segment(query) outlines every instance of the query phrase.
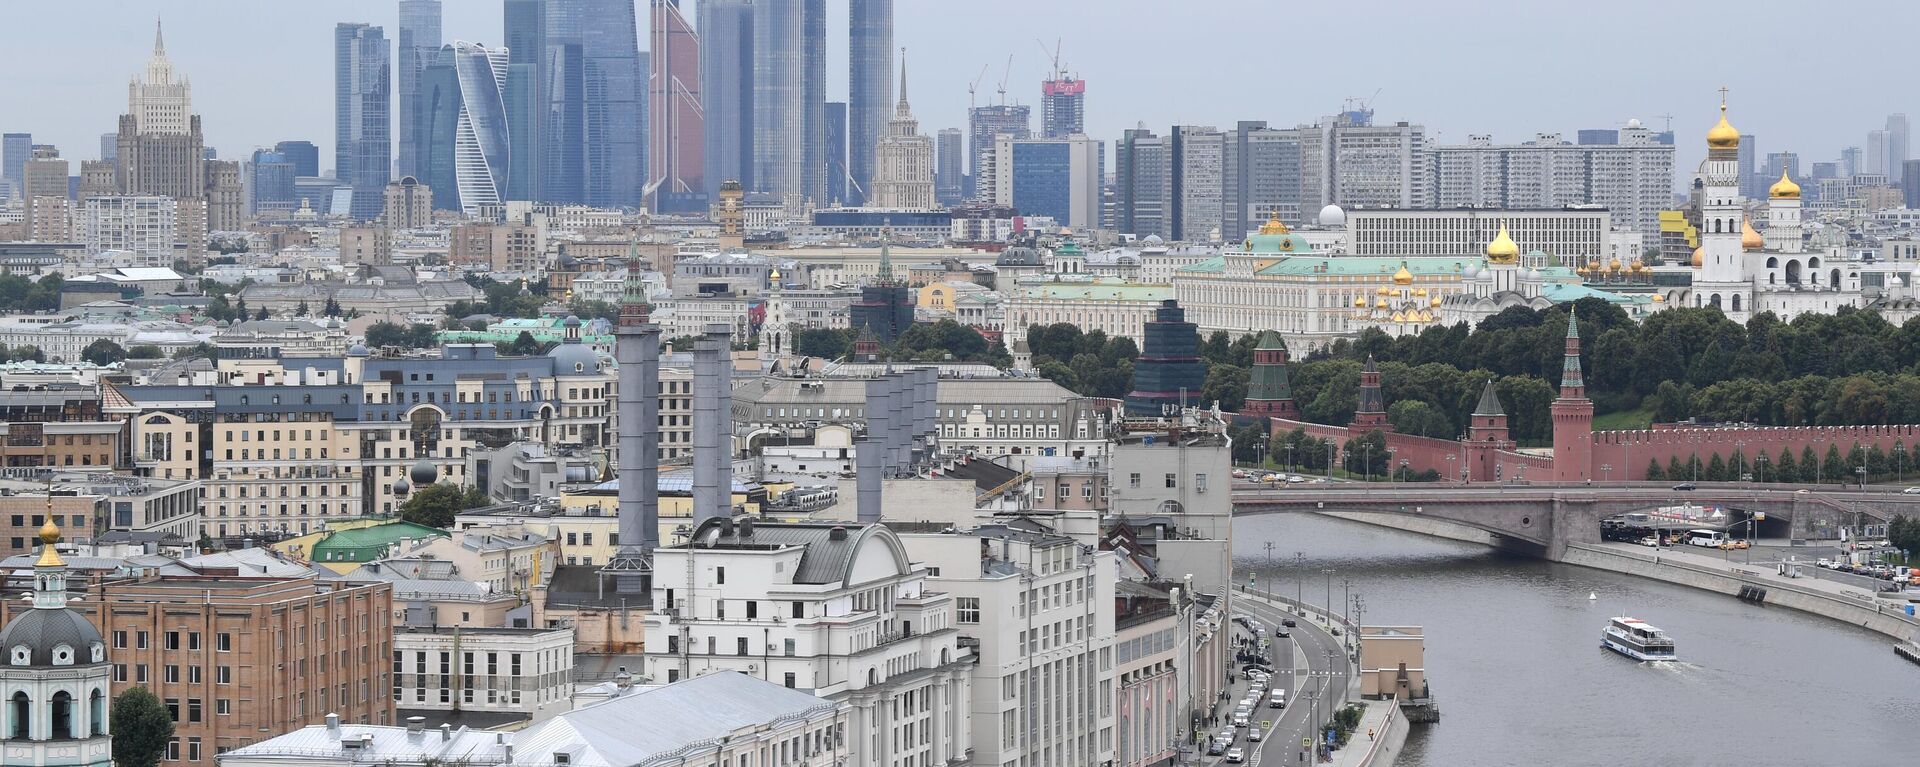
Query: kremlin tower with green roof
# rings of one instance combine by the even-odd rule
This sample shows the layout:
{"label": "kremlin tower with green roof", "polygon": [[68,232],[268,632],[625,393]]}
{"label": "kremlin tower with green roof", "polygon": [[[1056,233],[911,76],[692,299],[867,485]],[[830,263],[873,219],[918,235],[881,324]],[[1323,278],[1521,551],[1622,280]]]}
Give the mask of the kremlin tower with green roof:
{"label": "kremlin tower with green roof", "polygon": [[1254,351],[1247,396],[1242,410],[1242,414],[1267,418],[1298,419],[1299,410],[1290,386],[1287,365],[1289,361],[1288,351],[1283,339],[1276,331],[1268,330],[1263,332]]}

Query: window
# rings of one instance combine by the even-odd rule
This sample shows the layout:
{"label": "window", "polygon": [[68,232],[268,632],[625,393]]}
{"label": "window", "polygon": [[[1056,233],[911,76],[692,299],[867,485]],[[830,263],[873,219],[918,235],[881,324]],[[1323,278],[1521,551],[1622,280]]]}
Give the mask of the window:
{"label": "window", "polygon": [[223,698],[216,700],[216,714],[221,715],[230,715],[232,710],[231,707],[231,700]]}
{"label": "window", "polygon": [[716,567],[716,584],[725,584],[726,580],[726,574],[725,567]]}
{"label": "window", "polygon": [[786,672],[784,675],[784,686],[791,689],[796,687],[796,674],[793,672]]}
{"label": "window", "polygon": [[958,622],[964,624],[976,624],[980,622],[980,599],[976,597],[959,597],[956,601]]}
{"label": "window", "polygon": [[217,642],[216,649],[220,652],[230,652],[233,650],[231,633],[222,632],[217,635]]}
{"label": "window", "polygon": [[1137,489],[1141,487],[1141,475],[1138,473],[1131,473],[1129,476],[1129,484],[1130,488]]}
{"label": "window", "polygon": [[749,654],[749,641],[746,637],[737,638],[736,651],[736,655],[741,656],[745,656]]}
{"label": "window", "polygon": [[1177,488],[1177,475],[1174,473],[1165,473],[1165,487],[1170,488]]}
{"label": "window", "polygon": [[1197,473],[1195,476],[1195,488],[1196,492],[1203,493],[1207,491],[1207,475],[1204,473]]}

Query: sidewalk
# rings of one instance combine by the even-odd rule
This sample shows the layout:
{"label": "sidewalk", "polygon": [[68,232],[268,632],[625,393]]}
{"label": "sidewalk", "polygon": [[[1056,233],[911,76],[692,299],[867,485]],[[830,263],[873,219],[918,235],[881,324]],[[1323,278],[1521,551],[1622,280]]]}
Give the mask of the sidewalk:
{"label": "sidewalk", "polygon": [[1391,764],[1403,746],[1408,727],[1406,720],[1399,712],[1397,702],[1387,701],[1360,701],[1367,708],[1360,722],[1346,746],[1336,751],[1330,764],[1336,767],[1381,767]]}
{"label": "sidewalk", "polygon": [[[1881,599],[1879,594],[1864,587],[1807,575],[1791,578],[1778,574],[1778,561],[1743,562],[1744,551],[1732,552],[1730,558],[1725,552],[1697,547],[1664,547],[1657,549],[1630,543],[1605,542],[1589,545],[1605,550],[1637,556],[1648,561],[1683,565],[1716,572],[1732,572],[1757,581],[1771,582],[1780,586],[1863,603],[1883,602],[1884,612],[1901,612],[1896,606],[1905,604],[1906,599],[1891,600]],[[1812,559],[1796,561],[1804,571],[1816,567]]]}

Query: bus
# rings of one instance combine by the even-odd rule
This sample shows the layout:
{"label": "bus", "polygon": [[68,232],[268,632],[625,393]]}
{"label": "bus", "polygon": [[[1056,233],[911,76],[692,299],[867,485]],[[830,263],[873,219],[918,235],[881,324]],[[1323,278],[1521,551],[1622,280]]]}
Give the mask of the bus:
{"label": "bus", "polygon": [[1686,535],[1686,542],[1692,545],[1708,548],[1718,548],[1729,540],[1726,532],[1707,529],[1694,529],[1688,531]]}

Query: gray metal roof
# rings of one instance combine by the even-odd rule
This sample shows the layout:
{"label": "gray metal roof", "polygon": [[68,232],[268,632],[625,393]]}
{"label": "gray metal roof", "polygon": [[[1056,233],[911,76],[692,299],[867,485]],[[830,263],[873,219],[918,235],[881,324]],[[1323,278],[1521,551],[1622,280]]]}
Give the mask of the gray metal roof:
{"label": "gray metal roof", "polygon": [[[904,551],[894,534],[882,525],[862,525],[844,522],[754,522],[750,536],[741,536],[743,527],[725,520],[710,519],[697,528],[692,537],[699,548],[722,548],[748,546],[777,547],[799,546],[805,550],[793,576],[793,584],[842,584],[849,574],[853,557],[861,545],[870,538],[878,538],[891,547],[898,558],[905,564]],[[842,529],[845,533],[836,540],[833,532]]]}
{"label": "gray metal roof", "polygon": [[0,631],[0,651],[10,664],[14,647],[25,646],[30,648],[30,666],[53,666],[53,653],[57,646],[64,645],[73,652],[74,665],[89,665],[91,661],[91,648],[102,641],[98,630],[75,610],[63,608],[35,608],[19,614]]}
{"label": "gray metal roof", "polygon": [[680,754],[696,752],[742,730],[814,716],[824,716],[840,704],[736,672],[717,672],[654,688],[637,690],[560,715],[521,732],[514,739],[515,759],[532,763],[551,763],[553,752],[569,753],[569,763],[586,767],[638,767],[668,762]]}

